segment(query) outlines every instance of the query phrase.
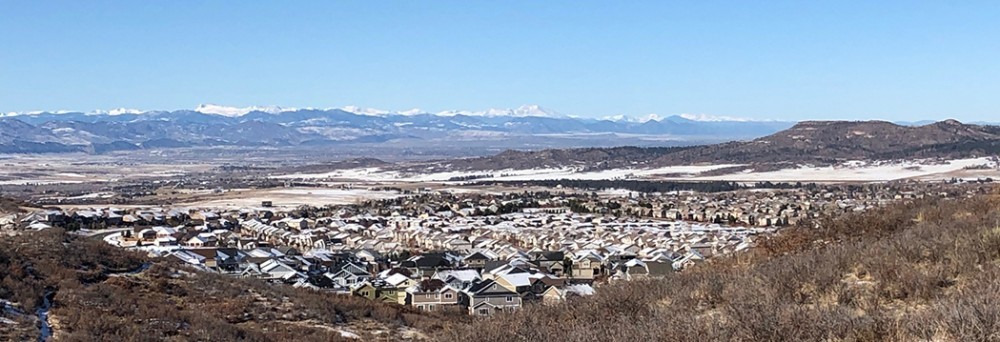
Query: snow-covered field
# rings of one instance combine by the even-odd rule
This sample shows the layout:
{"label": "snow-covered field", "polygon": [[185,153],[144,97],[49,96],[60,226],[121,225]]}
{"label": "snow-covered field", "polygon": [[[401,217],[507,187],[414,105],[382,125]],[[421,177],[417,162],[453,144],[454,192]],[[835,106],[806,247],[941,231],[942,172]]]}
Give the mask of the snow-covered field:
{"label": "snow-covered field", "polygon": [[[907,179],[937,180],[954,178],[980,178],[1000,176],[997,163],[990,158],[974,158],[946,161],[917,160],[909,161],[877,161],[871,162],[853,161],[834,166],[819,167],[802,164],[797,168],[776,171],[756,172],[748,166],[745,170],[723,175],[704,176],[699,174],[713,170],[742,166],[737,164],[671,166],[651,169],[635,169],[627,168],[588,172],[567,168],[513,170],[440,172],[421,174],[407,174],[375,168],[348,169],[316,174],[289,174],[274,177],[281,179],[331,179],[382,182],[446,182],[455,178],[488,175],[474,180],[519,181],[571,179],[581,180],[644,179],[703,181],[744,181],[748,182],[767,181],[795,182],[799,181],[836,182],[883,181]],[[980,170],[969,170],[965,168],[986,165],[990,169]]]}
{"label": "snow-covered field", "polygon": [[387,171],[376,168],[348,169],[316,174],[294,174],[275,176],[279,179],[342,179],[366,181],[417,182],[445,182],[453,178],[486,175],[491,177],[475,178],[479,180],[514,181],[570,179],[587,180],[642,178],[656,177],[660,175],[671,174],[688,174],[693,175],[703,172],[724,168],[739,166],[738,164],[717,164],[710,165],[673,166],[649,169],[636,169],[628,168],[586,172],[570,168],[527,169],[523,170],[467,171],[443,172],[420,174],[403,174],[397,171]]}
{"label": "snow-covered field", "polygon": [[301,188],[288,188],[286,189],[270,189],[241,195],[235,198],[226,198],[179,204],[177,206],[212,208],[260,208],[263,201],[272,201],[275,207],[292,208],[303,205],[317,206],[347,204],[365,200],[394,198],[402,195],[393,191],[374,191],[366,189]]}
{"label": "snow-covered field", "polygon": [[[971,171],[984,177],[1000,175],[1000,171],[996,170],[997,164],[988,158],[954,160],[941,162],[915,161],[871,163],[850,162],[843,165],[823,167],[803,166],[793,169],[765,172],[754,172],[750,170],[726,175],[685,178],[691,180],[758,181],[780,181],[785,182],[812,181],[827,182],[886,181],[915,178],[923,180],[942,180],[956,177]],[[966,170],[965,167],[987,165],[993,168],[992,170]]]}
{"label": "snow-covered field", "polygon": [[0,181],[0,185],[38,185],[61,184],[77,184],[85,182],[81,180],[72,180],[50,179],[42,179],[27,179],[5,180]]}

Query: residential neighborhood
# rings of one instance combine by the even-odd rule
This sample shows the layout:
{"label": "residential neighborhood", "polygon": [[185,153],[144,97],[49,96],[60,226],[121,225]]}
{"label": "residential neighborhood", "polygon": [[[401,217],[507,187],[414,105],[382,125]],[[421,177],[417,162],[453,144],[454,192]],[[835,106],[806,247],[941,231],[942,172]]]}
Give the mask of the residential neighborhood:
{"label": "residential neighborhood", "polygon": [[533,303],[545,305],[594,294],[606,283],[664,276],[710,259],[744,251],[784,227],[822,214],[862,211],[889,203],[928,196],[959,197],[975,194],[980,188],[938,185],[939,191],[914,191],[915,183],[876,186],[814,186],[764,191],[750,190],[734,192],[679,192],[651,195],[643,193],[532,192],[496,194],[425,191],[402,197],[366,201],[357,205],[296,208],[292,210],[274,208],[269,201],[247,208],[113,207],[63,210],[54,207],[7,219],[3,222],[28,231],[58,227],[103,239],[116,246],[138,250],[208,272],[266,281],[412,307],[424,311],[451,310],[481,316],[513,311]]}

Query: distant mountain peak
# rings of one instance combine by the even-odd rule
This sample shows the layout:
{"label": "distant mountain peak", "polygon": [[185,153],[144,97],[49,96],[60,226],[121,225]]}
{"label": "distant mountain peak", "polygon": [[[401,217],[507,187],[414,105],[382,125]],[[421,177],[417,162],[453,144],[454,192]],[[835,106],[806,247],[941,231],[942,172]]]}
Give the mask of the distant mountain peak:
{"label": "distant mountain peak", "polygon": [[686,113],[664,117],[658,114],[652,113],[640,116],[635,116],[617,115],[602,118],[605,120],[620,122],[646,123],[650,121],[660,122],[665,120],[675,122],[689,122],[693,121],[700,122],[750,122],[763,121],[746,118],[729,116],[722,116],[703,114],[690,114]]}
{"label": "distant mountain peak", "polygon": [[496,117],[510,116],[511,117],[548,117],[550,118],[565,117],[565,116],[553,110],[547,109],[537,105],[524,105],[513,109],[509,108],[503,109],[493,108],[482,111],[451,110],[438,112],[437,115],[444,116],[453,116],[458,115],[473,116]]}
{"label": "distant mountain peak", "polygon": [[939,125],[946,126],[962,126],[965,125],[961,122],[957,120],[953,119],[947,119],[942,121],[938,122]]}
{"label": "distant mountain peak", "polygon": [[741,122],[758,121],[748,118],[737,117],[729,116],[723,116],[704,114],[694,114],[684,113],[677,116],[691,121],[712,122],[721,122],[725,121],[730,122]]}
{"label": "distant mountain peak", "polygon": [[664,118],[657,114],[652,113],[647,115],[637,116],[629,116],[621,114],[617,115],[605,117],[601,119],[615,122],[622,122],[645,123],[650,121],[654,121],[658,122],[663,120]]}
{"label": "distant mountain peak", "polygon": [[251,112],[262,112],[272,114],[278,114],[284,112],[295,111],[295,108],[286,108],[275,106],[253,106],[238,108],[240,107],[231,107],[212,104],[200,104],[194,111],[206,114],[211,114],[232,117],[236,117],[245,115]]}
{"label": "distant mountain peak", "polygon": [[393,111],[349,105],[339,108],[340,110],[351,113],[361,115],[377,116],[394,115],[413,116],[411,115],[425,114],[426,111],[416,108],[400,111]]}
{"label": "distant mountain peak", "polygon": [[112,116],[130,114],[143,114],[147,112],[145,111],[136,109],[124,108],[117,108],[109,110],[96,110],[86,113],[92,115],[110,115]]}

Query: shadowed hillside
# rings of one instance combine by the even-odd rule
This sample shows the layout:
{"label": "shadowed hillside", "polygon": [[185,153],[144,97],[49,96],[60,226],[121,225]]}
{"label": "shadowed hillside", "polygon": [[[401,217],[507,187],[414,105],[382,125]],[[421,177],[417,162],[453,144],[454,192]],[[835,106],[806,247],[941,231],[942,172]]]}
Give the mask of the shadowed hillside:
{"label": "shadowed hillside", "polygon": [[0,239],[0,302],[11,308],[0,310],[0,341],[36,340],[43,332],[37,313],[51,303],[47,321],[51,324],[51,339],[57,341],[161,341],[165,340],[182,341],[328,341],[351,340],[342,336],[341,330],[347,330],[366,340],[388,340],[421,339],[423,332],[434,332],[450,322],[463,322],[467,316],[419,313],[413,308],[378,303],[358,297],[345,296],[196,271],[161,259],[149,265],[145,257],[107,244],[99,240],[76,238],[56,229]]}

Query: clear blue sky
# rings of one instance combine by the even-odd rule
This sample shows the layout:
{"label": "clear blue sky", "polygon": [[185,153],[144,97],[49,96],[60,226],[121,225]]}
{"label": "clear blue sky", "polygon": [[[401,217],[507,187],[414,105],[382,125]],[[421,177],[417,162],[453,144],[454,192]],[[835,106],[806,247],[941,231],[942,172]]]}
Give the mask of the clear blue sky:
{"label": "clear blue sky", "polygon": [[243,106],[337,107],[351,105],[397,110],[418,107],[427,110],[505,108],[534,103],[569,115],[590,116],[694,113],[768,119],[867,119],[909,120],[955,118],[968,121],[1000,119],[1000,1],[385,1],[34,1],[0,0],[0,112],[61,109],[88,110],[124,107],[150,110],[192,108],[201,103]]}

